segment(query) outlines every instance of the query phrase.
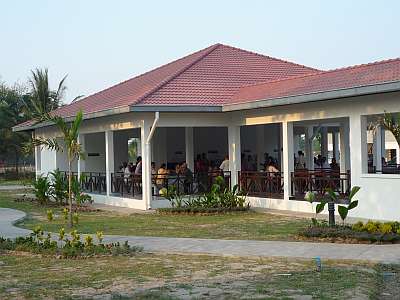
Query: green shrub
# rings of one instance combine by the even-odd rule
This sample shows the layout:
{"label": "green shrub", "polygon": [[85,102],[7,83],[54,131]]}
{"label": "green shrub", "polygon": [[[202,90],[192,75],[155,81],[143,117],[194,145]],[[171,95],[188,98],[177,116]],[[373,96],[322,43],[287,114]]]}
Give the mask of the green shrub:
{"label": "green shrub", "polygon": [[51,193],[51,186],[49,181],[47,177],[45,176],[40,176],[33,182],[34,194],[36,198],[40,204],[45,204],[49,201]]}
{"label": "green shrub", "polygon": [[381,224],[380,224],[379,228],[379,232],[383,234],[387,234],[392,232],[392,225],[389,223],[383,223]]}
{"label": "green shrub", "polygon": [[62,205],[67,202],[68,196],[68,186],[63,173],[58,169],[57,169],[50,173],[50,174],[52,178],[52,184],[51,182],[52,191],[52,195],[55,200],[58,204]]}
{"label": "green shrub", "polygon": [[103,243],[95,244],[93,242],[93,237],[88,234],[85,238],[84,243],[82,243],[80,234],[75,229],[70,233],[71,239],[66,238],[64,228],[60,229],[59,239],[63,243],[57,244],[57,240],[53,240],[50,233],[49,233],[44,237],[42,229],[38,226],[29,237],[19,237],[13,240],[0,237],[0,250],[9,250],[22,251],[50,255],[54,255],[61,256],[65,258],[85,257],[99,255],[131,255],[142,251],[142,247],[130,246],[127,241],[123,244],[118,243],[102,244]]}
{"label": "green shrub", "polygon": [[362,232],[360,231],[364,231],[363,230],[364,225],[362,221],[358,221],[358,222],[352,225],[352,229],[355,231]]}

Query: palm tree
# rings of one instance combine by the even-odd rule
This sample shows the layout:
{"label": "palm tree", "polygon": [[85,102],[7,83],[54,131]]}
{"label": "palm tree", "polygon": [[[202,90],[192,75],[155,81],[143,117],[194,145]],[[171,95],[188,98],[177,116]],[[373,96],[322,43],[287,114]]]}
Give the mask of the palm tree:
{"label": "palm tree", "polygon": [[37,69],[31,71],[32,76],[29,80],[31,91],[26,104],[25,102],[26,112],[33,118],[39,120],[55,109],[62,105],[62,99],[66,90],[66,86],[64,85],[67,75],[59,82],[58,89],[55,91],[50,90],[49,86],[48,75],[48,68],[42,69],[37,68]]}
{"label": "palm tree", "polygon": [[[62,134],[63,141],[65,146],[65,150],[67,155],[68,167],[68,193],[69,215],[68,221],[71,228],[73,226],[72,213],[72,165],[76,159],[84,159],[84,154],[81,145],[78,140],[79,130],[81,124],[83,119],[83,114],[80,110],[72,123],[67,123],[62,117],[56,116],[51,116],[47,115],[43,121],[47,121],[52,123],[59,129]],[[63,151],[61,147],[60,147],[56,138],[44,138],[38,137],[34,138],[32,142],[34,146],[43,146],[51,150],[58,151]]]}
{"label": "palm tree", "polygon": [[[69,224],[72,228],[72,170],[71,166],[75,160],[84,156],[81,145],[78,141],[79,130],[83,117],[82,111],[79,111],[72,123],[66,122],[62,117],[58,116],[52,112],[61,105],[63,96],[66,89],[65,82],[67,75],[61,80],[56,91],[50,91],[48,77],[48,68],[32,70],[32,77],[29,81],[31,86],[31,92],[25,104],[26,109],[30,116],[34,119],[36,123],[47,122],[54,124],[61,132],[65,147],[68,163],[68,189],[69,211]],[[63,150],[58,143],[56,138],[51,138],[33,137],[31,146],[43,146],[51,150],[59,152]],[[74,101],[81,97],[80,95]]]}

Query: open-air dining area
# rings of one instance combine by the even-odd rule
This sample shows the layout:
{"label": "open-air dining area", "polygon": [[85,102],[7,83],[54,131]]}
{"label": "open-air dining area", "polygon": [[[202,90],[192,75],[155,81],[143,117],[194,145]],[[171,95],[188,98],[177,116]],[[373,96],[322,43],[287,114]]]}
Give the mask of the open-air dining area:
{"label": "open-air dining area", "polygon": [[[237,184],[240,192],[249,197],[283,199],[285,191],[283,165],[282,128],[280,124],[261,124],[240,127],[240,156],[239,169],[233,175],[230,169],[232,153],[228,154],[228,129],[223,127],[198,127],[194,128],[170,127],[161,127],[156,130],[152,141],[158,147],[152,147],[151,162],[151,192],[152,200],[162,200],[161,190],[173,186],[180,195],[197,195],[205,192],[209,192],[217,177],[222,176],[228,189]],[[334,190],[341,199],[345,199],[350,189],[350,172],[346,158],[346,148],[348,136],[345,132],[346,128],[346,120],[331,120],[323,122],[296,123],[293,128],[293,148],[290,155],[293,159],[290,171],[290,200],[303,200],[306,192],[311,191],[322,197],[328,188]],[[139,129],[113,131],[110,144],[106,139],[107,134],[99,132],[81,135],[81,141],[87,152],[87,159],[78,161],[73,176],[79,177],[82,190],[87,193],[140,200],[143,192],[142,143]],[[66,159],[62,157],[63,153],[57,153],[58,166],[67,179],[67,172],[62,167]],[[105,153],[114,153],[113,157],[108,157]],[[106,152],[106,143],[110,151]]]}

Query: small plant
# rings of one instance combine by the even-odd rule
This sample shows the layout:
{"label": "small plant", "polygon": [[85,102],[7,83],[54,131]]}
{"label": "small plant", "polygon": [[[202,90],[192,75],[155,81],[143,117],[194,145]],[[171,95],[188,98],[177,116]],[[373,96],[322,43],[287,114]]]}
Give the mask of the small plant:
{"label": "small plant", "polygon": [[92,247],[93,245],[93,239],[91,235],[87,235],[86,237],[85,235],[85,239],[84,246],[87,247]]}
{"label": "small plant", "polygon": [[67,189],[68,191],[68,186],[63,173],[58,169],[57,169],[50,173],[50,174],[52,178],[52,184],[51,182],[52,191],[52,195],[55,200],[58,204],[62,205],[66,202],[68,198],[68,194]]}
{"label": "small plant", "polygon": [[33,186],[34,190],[34,194],[39,203],[43,205],[44,204],[48,203],[50,198],[50,183],[47,177],[45,176],[40,176],[34,181]]}
{"label": "small plant", "polygon": [[62,227],[59,231],[59,240],[62,241],[64,240],[65,236],[65,229]]}
{"label": "small plant", "polygon": [[79,216],[77,212],[76,211],[73,215],[73,224],[77,225],[79,221]]}
{"label": "small plant", "polygon": [[96,234],[97,239],[99,244],[103,244],[102,243],[104,236],[102,231],[97,231]]}
{"label": "small plant", "polygon": [[50,209],[46,211],[47,215],[47,220],[50,222],[54,220],[54,215],[52,210]]}
{"label": "small plant", "polygon": [[68,208],[64,208],[62,212],[63,212],[64,220],[67,220],[68,218],[69,212]]}
{"label": "small plant", "polygon": [[92,203],[93,201],[90,195],[83,193],[81,187],[83,179],[84,181],[84,176],[82,173],[81,178],[78,179],[75,177],[72,178],[72,183],[71,187],[73,195],[73,198],[77,206],[80,206],[85,203],[88,202],[88,203]]}

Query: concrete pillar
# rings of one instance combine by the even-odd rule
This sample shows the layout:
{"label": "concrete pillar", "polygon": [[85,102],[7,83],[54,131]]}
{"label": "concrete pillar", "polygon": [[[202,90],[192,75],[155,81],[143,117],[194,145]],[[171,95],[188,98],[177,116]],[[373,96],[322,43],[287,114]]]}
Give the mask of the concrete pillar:
{"label": "concrete pillar", "polygon": [[35,171],[36,179],[40,176],[41,172],[41,148],[40,146],[36,146],[34,147],[35,155]]}
{"label": "concrete pillar", "polygon": [[256,135],[257,155],[257,170],[261,170],[261,166],[264,162],[264,152],[266,152],[265,149],[265,129],[264,125],[257,125],[256,128]]}
{"label": "concrete pillar", "polygon": [[400,148],[398,144],[397,143],[396,141],[396,164],[400,164]]}
{"label": "concrete pillar", "polygon": [[373,164],[375,167],[377,172],[381,172],[382,170],[382,157],[384,157],[384,152],[382,151],[384,147],[385,134],[381,126],[378,126],[375,131],[375,133],[373,137]]}
{"label": "concrete pillar", "polygon": [[238,173],[241,169],[241,153],[240,130],[240,126],[237,126],[233,125],[228,127],[228,136],[229,158],[229,169],[231,172],[231,185],[233,186],[237,184],[239,184]]}
{"label": "concrete pillar", "polygon": [[282,138],[283,146],[283,165],[284,187],[284,199],[289,201],[291,194],[291,174],[294,170],[294,159],[293,152],[294,148],[293,141],[293,122],[288,122],[286,121],[282,123],[282,127],[283,139]]}
{"label": "concrete pillar", "polygon": [[336,160],[338,163],[339,157],[339,132],[335,131],[333,133],[332,131],[332,136],[333,152],[333,156]]}
{"label": "concrete pillar", "polygon": [[313,130],[313,126],[307,126],[305,129],[305,152],[306,168],[310,170],[313,170],[314,166],[313,159],[313,142],[312,138],[314,133]]}
{"label": "concrete pillar", "polygon": [[[78,158],[77,167],[78,178],[80,178],[82,173],[85,172],[86,168],[85,167],[85,160],[83,159]],[[84,154],[84,155],[86,159],[87,155],[85,152],[85,135],[83,134],[79,134],[78,137],[78,142],[81,146],[81,149]]]}
{"label": "concrete pillar", "polygon": [[343,173],[348,172],[346,171],[350,169],[350,151],[349,130],[349,126],[347,122],[345,124],[344,122],[340,128],[339,134],[340,162],[340,172]]}
{"label": "concrete pillar", "polygon": [[350,128],[349,137],[351,152],[350,154],[351,158],[351,178],[352,186],[360,185],[359,181],[362,173],[367,173],[368,169],[367,139],[367,121],[365,116],[356,115],[350,117]]}
{"label": "concrete pillar", "polygon": [[185,160],[189,169],[193,171],[194,169],[194,131],[193,127],[185,127],[185,152],[186,158]]}
{"label": "concrete pillar", "polygon": [[152,124],[147,120],[143,120],[142,123],[141,128],[142,158],[142,200],[144,201],[144,205],[146,210],[151,208],[152,193],[151,170],[151,142],[149,143],[146,142],[150,132],[150,128]]}
{"label": "concrete pillar", "polygon": [[113,131],[109,130],[105,132],[105,137],[106,167],[106,188],[107,196],[111,196],[111,173],[114,173],[114,138]]}
{"label": "concrete pillar", "polygon": [[321,127],[320,133],[321,135],[321,153],[322,157],[328,157],[328,134],[327,127]]}

